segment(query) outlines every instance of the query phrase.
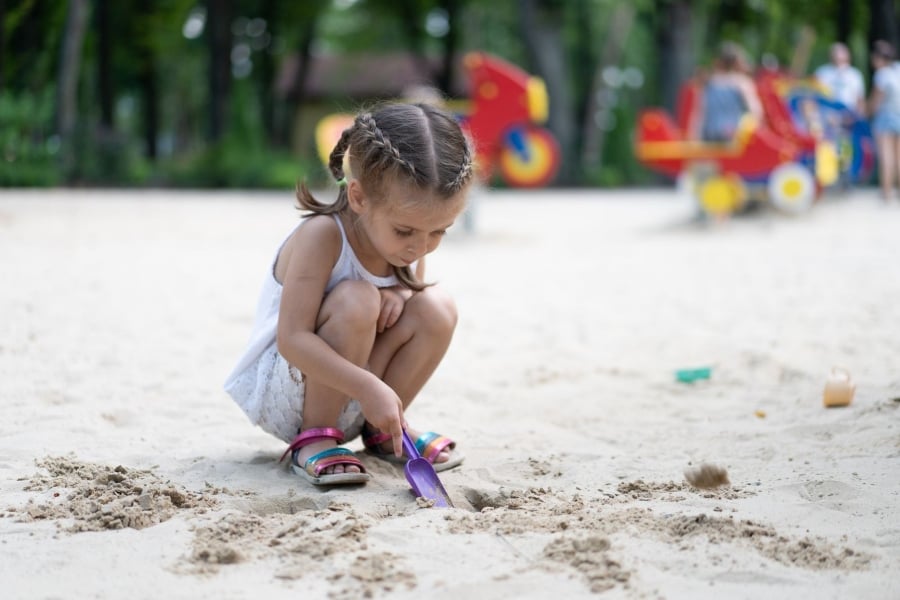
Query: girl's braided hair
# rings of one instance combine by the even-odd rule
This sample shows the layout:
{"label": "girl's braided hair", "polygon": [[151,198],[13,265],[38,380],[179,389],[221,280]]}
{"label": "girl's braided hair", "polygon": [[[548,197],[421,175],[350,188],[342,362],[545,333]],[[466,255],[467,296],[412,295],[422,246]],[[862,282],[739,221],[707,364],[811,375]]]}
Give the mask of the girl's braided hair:
{"label": "girl's braided hair", "polygon": [[[473,152],[468,140],[454,117],[440,108],[429,104],[387,104],[372,112],[363,112],[357,115],[352,126],[345,129],[330,155],[328,168],[338,183],[345,182],[344,163],[345,155],[349,156],[350,169],[360,182],[364,190],[374,199],[383,201],[386,197],[385,188],[388,182],[408,183],[441,199],[447,199],[456,195],[469,185],[473,177]],[[299,183],[297,190],[297,200],[301,209],[316,214],[334,214],[345,210],[349,206],[347,186],[342,184],[335,203],[325,204],[314,198],[304,183]],[[408,267],[394,267],[396,276],[406,286],[416,290],[425,288]]]}

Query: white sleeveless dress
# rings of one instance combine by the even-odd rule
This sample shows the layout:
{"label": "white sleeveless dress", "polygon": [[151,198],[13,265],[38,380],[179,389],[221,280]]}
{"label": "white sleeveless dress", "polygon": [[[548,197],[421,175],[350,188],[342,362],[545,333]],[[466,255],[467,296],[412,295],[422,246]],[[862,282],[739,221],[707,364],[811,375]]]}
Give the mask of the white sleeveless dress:
{"label": "white sleeveless dress", "polygon": [[[258,301],[255,320],[248,344],[225,383],[224,388],[252,422],[267,432],[288,443],[296,436],[300,427],[305,387],[302,373],[278,353],[276,339],[279,310],[283,288],[275,276],[275,264],[284,242],[282,242],[269,269]],[[359,261],[349,243],[341,221],[337,215],[332,215],[341,232],[342,244],[340,255],[333,268],[325,292],[326,296],[339,282],[347,280],[366,280],[379,288],[398,285],[396,276],[380,277],[369,273]],[[340,416],[336,427],[344,431],[346,441],[360,435],[364,420],[359,403],[351,398]],[[285,242],[303,223],[305,219],[285,238]]]}

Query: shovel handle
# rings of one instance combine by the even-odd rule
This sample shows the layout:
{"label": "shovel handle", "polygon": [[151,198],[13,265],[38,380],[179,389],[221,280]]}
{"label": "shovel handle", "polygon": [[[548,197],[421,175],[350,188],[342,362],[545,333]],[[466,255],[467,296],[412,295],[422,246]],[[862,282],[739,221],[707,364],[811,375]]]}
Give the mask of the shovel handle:
{"label": "shovel handle", "polygon": [[403,441],[403,445],[409,459],[413,459],[420,458],[420,455],[416,446],[406,431],[407,430],[402,430]]}

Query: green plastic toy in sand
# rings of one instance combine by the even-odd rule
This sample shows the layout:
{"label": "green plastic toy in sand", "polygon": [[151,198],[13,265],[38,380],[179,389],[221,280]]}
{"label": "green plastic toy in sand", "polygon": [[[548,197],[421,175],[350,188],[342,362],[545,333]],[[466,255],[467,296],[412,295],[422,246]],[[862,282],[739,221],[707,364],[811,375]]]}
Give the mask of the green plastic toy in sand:
{"label": "green plastic toy in sand", "polygon": [[710,367],[699,367],[701,368],[685,369],[680,369],[675,372],[676,380],[683,383],[692,383],[699,380],[705,380],[710,379],[712,368]]}

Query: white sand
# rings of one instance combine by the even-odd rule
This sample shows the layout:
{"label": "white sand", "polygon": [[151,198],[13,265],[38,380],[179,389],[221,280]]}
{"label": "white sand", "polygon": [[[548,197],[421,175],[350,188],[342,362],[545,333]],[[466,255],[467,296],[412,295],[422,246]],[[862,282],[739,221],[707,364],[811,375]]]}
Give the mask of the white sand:
{"label": "white sand", "polygon": [[[453,233],[430,262],[431,275],[456,293],[461,325],[446,360],[408,416],[412,423],[456,437],[468,457],[463,467],[441,475],[458,508],[419,509],[399,469],[365,458],[376,478],[363,489],[320,491],[309,487],[276,462],[283,445],[250,425],[220,387],[247,337],[263,269],[294,217],[290,194],[54,191],[0,193],[0,585],[2,598],[359,598],[579,598],[598,592],[613,598],[899,598],[900,589],[900,206],[882,207],[868,191],[824,202],[799,219],[763,212],[709,230],[689,225],[690,205],[669,191],[492,193],[478,199],[475,234]],[[851,406],[823,409],[822,387],[833,365],[848,368],[858,387]],[[702,492],[685,483],[683,471],[708,461],[727,469],[732,486]],[[676,368],[712,366],[712,379],[689,385],[675,382]]]}

